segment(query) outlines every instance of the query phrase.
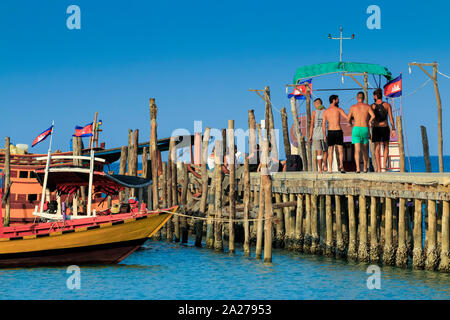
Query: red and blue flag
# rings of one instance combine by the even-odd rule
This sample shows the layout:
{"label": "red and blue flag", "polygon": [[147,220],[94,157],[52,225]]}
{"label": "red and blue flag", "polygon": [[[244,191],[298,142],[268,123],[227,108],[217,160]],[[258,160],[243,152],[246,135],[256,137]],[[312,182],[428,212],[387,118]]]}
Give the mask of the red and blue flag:
{"label": "red and blue flag", "polygon": [[53,129],[53,124],[52,126],[44,131],[35,138],[32,144],[32,148],[33,147],[37,144],[43,141],[51,134]]}
{"label": "red and blue flag", "polygon": [[294,88],[292,92],[288,94],[288,97],[289,99],[293,97],[298,100],[302,100],[306,99],[306,88],[308,85],[310,94],[312,91],[312,79],[308,79],[298,83],[299,84],[295,87]]}
{"label": "red and blue flag", "polygon": [[93,136],[93,123],[91,122],[92,123],[88,124],[85,126],[84,127],[78,126],[75,127],[75,134],[72,136],[81,137],[86,137]]}
{"label": "red and blue flag", "polygon": [[400,76],[394,79],[387,83],[384,87],[384,94],[386,97],[393,98],[398,97],[402,95],[402,76],[400,73]]}

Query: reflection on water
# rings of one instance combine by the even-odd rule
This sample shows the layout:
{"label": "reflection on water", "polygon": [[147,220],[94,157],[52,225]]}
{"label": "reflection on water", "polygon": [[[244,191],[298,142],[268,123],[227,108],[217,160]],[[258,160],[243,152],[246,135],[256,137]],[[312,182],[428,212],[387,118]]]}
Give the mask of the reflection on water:
{"label": "reflection on water", "polygon": [[366,274],[367,264],[362,264],[313,255],[305,255],[279,250],[273,251],[273,263],[268,264],[250,257],[244,257],[242,248],[238,246],[236,254],[232,256],[226,253],[216,253],[212,250],[195,248],[192,243],[185,245],[163,242],[147,241],[142,248],[138,250],[118,265],[104,266],[81,266],[81,290],[67,290],[66,281],[69,275],[64,267],[48,268],[0,269],[0,299],[450,299],[450,275],[434,272],[398,269],[400,268],[381,266],[381,290],[371,290],[367,289],[367,278],[372,274]]}

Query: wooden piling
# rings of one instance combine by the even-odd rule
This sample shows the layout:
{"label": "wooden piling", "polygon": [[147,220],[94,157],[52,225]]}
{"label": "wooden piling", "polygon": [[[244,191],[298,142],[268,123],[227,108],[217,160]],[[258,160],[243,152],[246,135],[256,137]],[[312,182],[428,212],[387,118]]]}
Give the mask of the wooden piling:
{"label": "wooden piling", "polygon": [[379,252],[380,248],[378,240],[377,217],[377,198],[372,196],[371,198],[370,205],[370,262],[372,262],[376,263],[379,261],[380,257]]}
{"label": "wooden piling", "polygon": [[311,245],[312,241],[311,236],[311,195],[306,193],[305,198],[305,208],[306,212],[305,217],[305,231],[304,242],[303,251],[307,253],[311,253]]}
{"label": "wooden piling", "polygon": [[[286,249],[290,249],[290,235],[291,231],[290,218],[290,208],[288,207],[284,207],[283,209],[282,207],[284,222],[284,248]],[[289,201],[289,197],[288,194],[282,194],[282,199],[283,203],[287,203]]]}
{"label": "wooden piling", "polygon": [[264,213],[265,211],[264,220],[264,262],[268,263],[272,262],[272,220],[273,216],[272,199],[272,184],[268,168],[269,152],[269,141],[265,139],[262,143],[262,154],[261,179],[261,187],[264,192]]}
{"label": "wooden piling", "polygon": [[215,208],[214,239],[214,251],[223,251],[222,226],[222,163],[222,158],[223,160],[222,151],[222,141],[216,138],[215,143],[215,163],[214,172],[215,194]]}
{"label": "wooden piling", "polygon": [[[149,177],[148,162],[148,148],[146,147],[143,148],[142,157],[142,177],[146,179]],[[147,189],[148,187],[144,188],[142,188],[142,192],[146,194],[148,193]],[[147,206],[147,210],[149,206],[148,203],[148,198],[145,202]],[[145,195],[144,198],[145,200]]]}
{"label": "wooden piling", "polygon": [[283,137],[285,153],[286,158],[286,160],[291,153],[291,151],[289,137],[289,130],[288,125],[286,108],[284,106],[281,110],[281,117],[282,123]]}
{"label": "wooden piling", "polygon": [[158,173],[157,140],[157,124],[156,120],[157,116],[157,107],[154,98],[150,98],[150,113],[151,127],[150,142],[152,173],[152,178],[153,200],[153,210],[158,210],[159,208],[158,182]]}
{"label": "wooden piling", "polygon": [[343,240],[342,227],[343,226],[342,219],[341,201],[341,197],[339,195],[335,195],[335,207],[336,235],[336,257],[341,258],[341,257],[345,257],[345,245]]}
{"label": "wooden piling", "polygon": [[[175,140],[172,136],[170,144],[173,144],[172,148],[168,147],[171,149],[171,178],[172,198],[172,205],[179,205],[178,188],[177,160],[176,155]],[[180,233],[179,216],[175,215],[172,220],[172,226],[174,239],[175,243],[180,241]]]}
{"label": "wooden piling", "polygon": [[311,242],[310,253],[315,254],[319,252],[319,243],[318,222],[318,214],[317,199],[317,195],[312,193],[311,198],[311,216],[310,220],[311,226]]}
{"label": "wooden piling", "polygon": [[[200,214],[202,217],[206,217],[206,209],[208,193],[208,176],[207,167],[208,151],[208,147],[210,136],[210,129],[208,126],[205,130],[203,137],[202,149],[201,168],[202,189],[202,193],[200,203]],[[200,230],[196,235],[195,246],[200,247],[202,246],[202,238],[203,220],[198,218],[197,222],[198,226],[196,230]]]}
{"label": "wooden piling", "polygon": [[394,265],[395,251],[393,246],[393,242],[392,219],[392,199],[386,196],[385,201],[385,218],[384,237],[383,260],[384,265]]}
{"label": "wooden piling", "polygon": [[229,221],[228,225],[229,229],[229,253],[235,253],[235,243],[234,222],[236,207],[236,184],[235,161],[235,149],[234,124],[234,120],[228,120],[228,135],[227,139],[228,145],[228,152],[229,176]]}
{"label": "wooden piling", "polygon": [[[181,203],[183,210],[183,211],[186,215],[188,213],[186,209],[187,202],[188,188],[188,172],[187,165],[183,163],[182,169],[183,177],[182,184]],[[181,242],[182,243],[187,243],[188,241],[188,230],[187,219],[185,216],[181,216],[180,219]]]}
{"label": "wooden piling", "polygon": [[406,245],[406,207],[404,198],[399,198],[398,232],[398,246],[396,254],[396,265],[399,267],[406,268],[408,264],[408,253]]}
{"label": "wooden piling", "polygon": [[244,255],[248,257],[250,254],[250,239],[249,220],[248,222],[249,217],[249,213],[250,191],[250,180],[249,163],[249,159],[245,156],[244,163],[244,177],[243,175],[244,183],[244,197],[243,201],[244,205],[244,210],[243,214],[244,222]]}
{"label": "wooden piling", "polygon": [[369,248],[367,244],[368,235],[367,222],[367,215],[366,202],[365,191],[363,188],[359,197],[359,241],[358,256],[358,260],[362,262],[369,262]]}
{"label": "wooden piling", "polygon": [[427,248],[425,265],[425,269],[430,270],[435,270],[439,262],[439,258],[437,248],[437,227],[436,208],[436,204],[434,200],[428,200],[428,229],[426,233],[427,243]]}
{"label": "wooden piling", "polygon": [[319,237],[319,252],[317,253],[324,254],[325,254],[326,231],[326,227],[325,206],[325,197],[324,195],[320,195],[318,196],[319,200],[319,212],[318,210],[319,215],[318,219]]}
{"label": "wooden piling", "polygon": [[423,149],[423,154],[425,163],[426,171],[427,172],[432,172],[430,157],[429,150],[429,145],[428,140],[426,127],[424,126],[420,126],[421,130],[422,141]]}
{"label": "wooden piling", "polygon": [[[276,248],[280,248],[284,247],[285,225],[285,223],[283,215],[283,209],[281,208],[277,208],[279,209],[275,209],[276,218],[277,222],[275,226],[275,232],[274,247]],[[281,194],[277,193],[275,193],[275,203],[281,203]]]}
{"label": "wooden piling", "polygon": [[161,179],[162,193],[162,207],[165,208],[168,206],[167,201],[167,184],[165,183],[167,180],[167,164],[168,163],[164,162],[162,164],[162,175]]}
{"label": "wooden piling", "polygon": [[403,116],[399,115],[396,118],[396,122],[398,139],[398,143],[400,160],[400,172],[405,172],[405,154],[404,145],[403,132],[402,121],[402,117]]}
{"label": "wooden piling", "polygon": [[350,260],[356,260],[357,258],[357,243],[356,224],[354,197],[353,195],[349,195],[347,196],[348,200],[348,209],[349,231],[349,238],[348,251],[347,255]]}
{"label": "wooden piling", "polygon": [[333,226],[332,213],[331,200],[331,196],[326,194],[325,199],[325,208],[326,230],[326,234],[325,251],[325,255],[329,256],[329,257],[333,256]]}
{"label": "wooden piling", "polygon": [[295,222],[295,234],[294,232],[295,239],[294,250],[299,252],[303,252],[304,235],[303,228],[303,215],[304,209],[303,198],[304,198],[302,194],[298,194],[297,197],[296,217]]}
{"label": "wooden piling", "polygon": [[439,270],[445,272],[450,272],[450,226],[449,205],[449,201],[443,201],[442,227],[441,236],[441,250],[440,259]]}

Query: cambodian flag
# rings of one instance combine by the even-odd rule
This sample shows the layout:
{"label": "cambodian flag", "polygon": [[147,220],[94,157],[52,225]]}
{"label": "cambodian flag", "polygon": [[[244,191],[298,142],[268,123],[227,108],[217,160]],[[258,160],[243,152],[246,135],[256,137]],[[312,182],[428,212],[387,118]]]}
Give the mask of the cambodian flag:
{"label": "cambodian flag", "polygon": [[402,75],[400,74],[401,75],[387,83],[384,87],[384,95],[391,98],[398,97],[402,95]]}
{"label": "cambodian flag", "polygon": [[75,134],[72,136],[81,137],[86,137],[93,136],[93,127],[92,129],[93,123],[91,122],[92,123],[88,124],[85,126],[84,127],[78,126],[75,127]]}
{"label": "cambodian flag", "polygon": [[53,124],[52,126],[44,131],[35,138],[32,144],[32,148],[33,147],[37,144],[43,141],[51,134],[53,129]]}
{"label": "cambodian flag", "polygon": [[288,97],[289,99],[293,97],[298,100],[302,100],[306,99],[306,86],[310,86],[309,87],[310,94],[312,91],[312,79],[308,79],[301,82],[295,87],[294,88],[292,92],[288,94]]}

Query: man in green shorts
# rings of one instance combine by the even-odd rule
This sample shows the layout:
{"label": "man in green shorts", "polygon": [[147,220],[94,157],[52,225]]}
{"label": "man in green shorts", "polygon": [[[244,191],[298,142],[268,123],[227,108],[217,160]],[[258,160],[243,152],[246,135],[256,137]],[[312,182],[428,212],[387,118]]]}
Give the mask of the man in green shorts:
{"label": "man in green shorts", "polygon": [[362,151],[363,155],[364,171],[366,174],[368,166],[369,152],[368,144],[370,137],[369,129],[372,125],[372,121],[376,118],[375,117],[374,113],[369,105],[363,102],[365,97],[364,92],[358,92],[357,97],[357,103],[351,107],[348,114],[349,124],[353,126],[352,133],[352,142],[355,146],[355,151],[356,173],[360,173],[360,152]]}

